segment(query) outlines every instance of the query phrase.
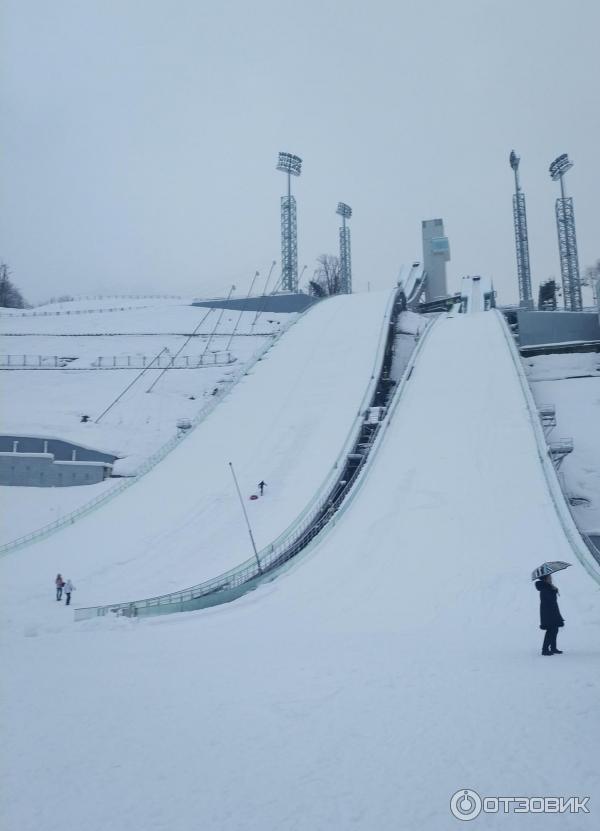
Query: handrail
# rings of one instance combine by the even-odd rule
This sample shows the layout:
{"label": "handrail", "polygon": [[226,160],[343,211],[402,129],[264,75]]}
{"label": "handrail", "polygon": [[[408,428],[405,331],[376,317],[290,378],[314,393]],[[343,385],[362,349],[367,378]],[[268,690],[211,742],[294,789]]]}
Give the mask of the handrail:
{"label": "handrail", "polygon": [[149,306],[125,306],[123,307],[116,307],[96,309],[80,309],[68,310],[33,312],[28,311],[12,314],[4,314],[0,313],[0,317],[8,319],[22,317],[31,318],[36,317],[73,316],[83,314],[93,314],[109,312],[124,311],[136,311],[149,308]]}
{"label": "handrail", "polygon": [[533,430],[538,454],[548,489],[564,532],[573,552],[589,574],[596,582],[600,583],[600,563],[590,560],[591,551],[587,547],[583,536],[577,527],[567,503],[550,454],[539,416],[538,409],[525,374],[516,345],[502,312],[497,309],[493,309],[507,343],[527,407],[529,420]]}
{"label": "handrail", "polygon": [[[206,605],[215,605],[220,602],[227,602],[242,593],[241,587],[245,586],[247,590],[262,579],[273,579],[275,569],[285,564],[301,550],[305,549],[332,519],[340,507],[332,502],[332,491],[346,462],[349,453],[355,446],[364,424],[365,408],[372,400],[383,364],[397,292],[393,290],[387,305],[375,358],[374,369],[362,399],[360,408],[336,461],[323,482],[304,509],[280,535],[257,554],[261,565],[260,571],[254,557],[219,575],[189,588],[154,597],[99,606],[75,609],[75,621],[111,613],[134,615],[145,609],[159,609],[156,614],[170,610],[163,607],[180,607],[169,611],[181,611],[186,603],[197,602],[201,598],[207,600]],[[410,373],[408,366],[398,390],[403,389]],[[375,446],[383,429],[378,429],[371,446]],[[353,480],[359,478],[364,464],[354,472]],[[421,339],[413,355],[422,347],[423,337]],[[414,359],[411,355],[410,366]]]}
{"label": "handrail", "polygon": [[191,428],[182,433],[175,434],[153,454],[140,465],[132,476],[124,479],[118,484],[66,515],[40,528],[0,545],[0,555],[25,546],[51,535],[66,525],[71,525],[97,508],[111,500],[137,482],[161,461],[202,422],[207,418],[217,405],[229,395],[238,383],[264,356],[297,321],[313,307],[309,306],[293,319],[284,324],[282,328],[270,336],[269,340],[258,349],[249,362],[239,366],[230,378],[228,387],[220,395],[212,397],[201,409],[191,422]]}

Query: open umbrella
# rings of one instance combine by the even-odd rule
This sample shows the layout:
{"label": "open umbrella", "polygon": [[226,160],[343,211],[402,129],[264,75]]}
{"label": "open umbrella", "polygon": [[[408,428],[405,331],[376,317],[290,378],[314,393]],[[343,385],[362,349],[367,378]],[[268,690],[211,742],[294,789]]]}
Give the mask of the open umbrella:
{"label": "open umbrella", "polygon": [[560,561],[552,561],[544,563],[533,571],[531,576],[532,582],[545,576],[567,568],[572,564]]}

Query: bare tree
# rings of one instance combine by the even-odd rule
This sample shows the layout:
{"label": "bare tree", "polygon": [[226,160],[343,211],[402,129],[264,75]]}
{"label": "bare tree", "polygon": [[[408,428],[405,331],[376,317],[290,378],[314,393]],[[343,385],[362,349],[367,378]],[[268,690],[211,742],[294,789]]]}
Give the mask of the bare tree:
{"label": "bare tree", "polygon": [[308,291],[310,295],[317,297],[322,297],[326,296],[325,290],[319,283],[314,280],[310,280],[308,286]]}
{"label": "bare tree", "polygon": [[538,310],[542,311],[547,310],[556,310],[557,306],[557,288],[556,281],[552,278],[539,285],[538,306]]}
{"label": "bare tree", "polygon": [[592,265],[587,267],[585,270],[583,279],[581,281],[582,285],[594,285],[596,281],[600,280],[600,258]]}
{"label": "bare tree", "polygon": [[309,291],[312,295],[320,297],[334,295],[340,293],[341,287],[341,271],[339,258],[333,255],[323,254],[317,258],[317,266],[314,271],[313,277],[309,282]]}
{"label": "bare tree", "polygon": [[10,271],[6,263],[2,262],[0,265],[0,307],[9,308],[25,308],[26,304],[20,292],[10,279]]}

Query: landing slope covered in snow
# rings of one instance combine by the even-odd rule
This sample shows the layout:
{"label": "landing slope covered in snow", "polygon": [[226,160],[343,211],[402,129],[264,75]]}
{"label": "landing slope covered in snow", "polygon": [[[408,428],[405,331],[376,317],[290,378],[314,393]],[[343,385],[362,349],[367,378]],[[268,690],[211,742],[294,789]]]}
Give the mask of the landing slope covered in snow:
{"label": "landing slope covered in snow", "polygon": [[[244,370],[297,316],[232,312],[184,305],[184,300],[108,298],[47,305],[37,310],[9,315],[1,311],[0,360],[0,430],[4,435],[58,438],[117,455],[114,474],[131,475],[176,434],[176,423],[181,418],[194,419],[210,403],[227,391]],[[41,528],[98,497],[117,482],[113,480],[95,485],[61,488],[0,486],[0,498],[5,518],[0,527],[0,542],[4,543]],[[197,368],[175,368],[163,373],[154,366],[141,375],[141,368],[160,354],[162,368],[172,360],[195,367],[201,355],[208,365]],[[25,355],[29,368],[22,368]]]}
{"label": "landing slope covered in snow", "polygon": [[[276,538],[305,507],[334,464],[361,406],[362,398],[373,373],[378,344],[387,332],[384,325],[391,294],[386,292],[332,298],[313,308],[296,323],[208,417],[170,455],[140,481],[89,516],[19,554],[12,564],[14,578],[25,583],[35,573],[35,592],[45,597],[48,575],[60,571],[71,575],[78,588],[77,605],[86,606],[160,594],[200,582],[240,563],[253,555],[228,463],[234,463],[259,548]],[[262,478],[268,483],[265,496],[253,503],[248,499]]]}
{"label": "landing slope covered in snow", "polygon": [[[20,572],[12,590],[21,609],[5,632],[14,656],[5,679],[7,824],[22,831],[123,828],[222,831],[385,829],[438,831],[460,825],[449,813],[449,797],[460,788],[474,788],[483,796],[590,796],[592,812],[600,801],[597,767],[600,617],[598,588],[577,563],[557,578],[566,627],[558,639],[565,655],[541,658],[536,591],[528,579],[531,569],[547,558],[573,560],[546,489],[522,395],[496,315],[487,313],[441,320],[432,331],[371,471],[349,510],[322,543],[281,578],[230,606],[163,619],[95,621],[74,626],[52,600]],[[473,825],[481,828],[580,831],[594,827],[592,815],[530,815],[515,817],[481,815]],[[56,811],[56,795],[67,790],[68,815]],[[16,566],[16,557],[3,565],[3,584]]]}

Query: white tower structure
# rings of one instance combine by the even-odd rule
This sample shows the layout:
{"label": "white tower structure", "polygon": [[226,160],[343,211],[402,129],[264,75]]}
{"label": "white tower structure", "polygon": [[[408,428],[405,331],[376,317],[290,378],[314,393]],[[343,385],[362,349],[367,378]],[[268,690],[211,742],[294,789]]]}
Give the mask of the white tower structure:
{"label": "white tower structure", "polygon": [[428,302],[438,298],[447,296],[446,262],[450,261],[450,251],[448,238],[444,234],[443,219],[432,219],[422,221],[423,264],[426,275],[426,284],[425,288],[426,300]]}

